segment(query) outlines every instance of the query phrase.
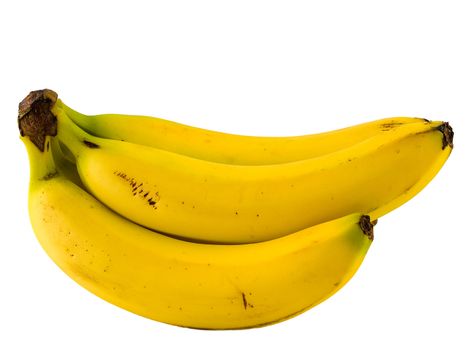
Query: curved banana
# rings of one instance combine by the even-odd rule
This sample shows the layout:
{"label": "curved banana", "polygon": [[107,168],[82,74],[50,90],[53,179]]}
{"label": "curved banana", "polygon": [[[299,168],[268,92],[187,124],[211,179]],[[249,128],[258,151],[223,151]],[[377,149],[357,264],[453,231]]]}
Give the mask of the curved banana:
{"label": "curved banana", "polygon": [[316,157],[343,149],[368,138],[409,123],[419,123],[425,120],[420,118],[400,117],[388,118],[361,124],[346,128],[324,133],[290,137],[260,137],[236,135],[197,128],[153,117],[106,114],[91,116],[85,115],[77,112],[58,100],[57,105],[81,128],[93,135],[109,139],[122,140],[157,148],[201,159],[222,163],[244,165],[257,165],[276,164]]}
{"label": "curved banana", "polygon": [[210,242],[237,243],[265,241],[355,212],[369,213],[376,219],[410,199],[424,187],[441,168],[451,151],[451,147],[442,147],[447,134],[439,131],[450,129],[445,122],[412,123],[366,140],[346,149],[321,157],[276,165],[258,166],[239,166],[210,162],[132,143],[93,137],[77,127],[57,105],[51,111],[58,117],[58,138],[74,154],[81,179],[88,190],[110,208],[137,223],[160,232],[195,240]]}
{"label": "curved banana", "polygon": [[[32,227],[43,248],[54,262],[69,276],[86,289],[109,302],[135,313],[158,321],[180,326],[207,329],[232,329],[262,326],[284,320],[308,309],[331,296],[351,278],[361,264],[373,238],[372,225],[368,217],[354,214],[291,234],[278,239],[260,243],[236,245],[215,245],[187,242],[159,234],[128,221],[107,208],[89,194],[70,181],[57,170],[48,145],[42,151],[26,137],[22,136],[30,157],[31,175],[29,198],[29,210]],[[45,145],[50,142],[50,136],[46,136]]]}

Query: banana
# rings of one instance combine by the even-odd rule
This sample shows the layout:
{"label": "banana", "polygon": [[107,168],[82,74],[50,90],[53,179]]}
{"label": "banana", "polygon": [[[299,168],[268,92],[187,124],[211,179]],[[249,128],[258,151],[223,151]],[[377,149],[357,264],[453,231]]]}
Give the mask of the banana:
{"label": "banana", "polygon": [[272,239],[355,212],[367,213],[376,219],[404,203],[421,190],[438,172],[450,154],[452,148],[443,144],[450,136],[448,124],[441,122],[412,123],[369,139],[345,149],[325,156],[289,163],[259,166],[240,166],[210,162],[132,143],[99,138],[89,135],[76,126],[56,104],[51,111],[58,119],[58,138],[74,155],[80,176],[86,188],[102,202],[118,213],[143,226],[171,235],[204,242],[236,243],[257,242]]}
{"label": "banana", "polygon": [[207,329],[234,329],[262,326],[287,319],[306,310],[328,298],[350,280],[362,262],[373,238],[373,226],[368,216],[353,214],[270,241],[252,244],[216,245],[187,242],[163,235],[137,225],[116,214],[67,178],[56,167],[51,150],[51,136],[30,139],[22,129],[22,138],[29,155],[31,171],[29,198],[29,210],[32,227],[40,243],[49,256],[66,274],[83,287],[105,300],[124,309],[148,318],[178,326]]}
{"label": "banana", "polygon": [[420,123],[425,119],[406,117],[397,117],[378,120],[324,133],[290,137],[260,137],[236,135],[197,128],[153,117],[106,114],[91,116],[84,115],[70,108],[54,94],[50,97],[55,99],[58,106],[80,127],[89,133],[103,138],[128,141],[177,153],[200,159],[230,164],[247,165],[257,165],[276,164],[316,157],[343,149],[368,138],[409,123]]}

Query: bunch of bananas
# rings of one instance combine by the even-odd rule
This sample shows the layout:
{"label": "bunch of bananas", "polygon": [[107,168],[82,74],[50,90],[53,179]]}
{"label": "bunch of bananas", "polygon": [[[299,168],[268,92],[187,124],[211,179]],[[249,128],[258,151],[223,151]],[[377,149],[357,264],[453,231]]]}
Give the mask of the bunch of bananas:
{"label": "bunch of bananas", "polygon": [[308,309],[331,296],[351,278],[362,262],[373,240],[373,226],[378,218],[403,204],[419,192],[436,174],[450,155],[453,145],[453,132],[448,123],[403,117],[384,119],[326,133],[293,137],[256,137],[227,134],[187,126],[156,118],[108,114],[93,116],[83,115],[66,106],[51,89],[31,92],[20,104],[18,118],[21,138],[27,149],[31,167],[29,209],[32,226],[41,245],[57,265],[75,281],[98,296],[131,312],[169,324],[202,329],[230,329],[256,327],[281,321]]}

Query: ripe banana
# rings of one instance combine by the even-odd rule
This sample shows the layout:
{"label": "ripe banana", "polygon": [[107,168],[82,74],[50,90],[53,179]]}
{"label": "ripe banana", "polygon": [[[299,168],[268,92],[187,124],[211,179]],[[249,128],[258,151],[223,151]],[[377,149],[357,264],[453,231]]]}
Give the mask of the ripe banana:
{"label": "ripe banana", "polygon": [[146,227],[175,236],[206,242],[239,243],[265,241],[355,212],[369,213],[376,219],[404,203],[420,191],[440,169],[449,155],[452,148],[442,146],[448,137],[449,125],[442,122],[411,123],[381,134],[342,150],[320,157],[282,164],[258,166],[239,166],[205,161],[154,148],[131,143],[94,137],[84,132],[71,121],[59,106],[55,105],[51,111],[58,119],[58,138],[74,155],[80,176],[86,188],[102,202],[123,216]]}
{"label": "ripe banana", "polygon": [[[84,115],[65,105],[59,98],[56,103],[77,125],[92,135],[109,139],[122,140],[157,148],[181,154],[200,159],[230,164],[247,165],[257,165],[276,164],[316,157],[346,148],[365,139],[409,123],[417,123],[425,121],[419,118],[402,117],[388,118],[361,124],[346,128],[324,133],[290,137],[260,137],[236,135],[197,128],[153,117],[106,114],[91,116]],[[55,93],[53,98],[58,99]]]}
{"label": "ripe banana", "polygon": [[29,199],[29,212],[32,225],[39,242],[50,257],[66,274],[89,291],[111,303],[142,316],[178,326],[208,329],[232,329],[262,326],[284,320],[308,309],[331,296],[351,278],[361,264],[373,238],[372,224],[368,216],[354,214],[296,232],[285,237],[261,243],[233,245],[216,245],[188,242],[165,236],[137,225],[116,214],[68,179],[56,168],[50,147],[51,137],[45,136],[42,152],[27,136],[22,136],[30,158],[31,173]]}

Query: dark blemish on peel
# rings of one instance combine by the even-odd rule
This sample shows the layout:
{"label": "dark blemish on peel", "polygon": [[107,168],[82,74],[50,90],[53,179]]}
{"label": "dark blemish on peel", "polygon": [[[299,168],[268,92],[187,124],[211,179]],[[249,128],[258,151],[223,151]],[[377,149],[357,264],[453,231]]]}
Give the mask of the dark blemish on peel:
{"label": "dark blemish on peel", "polygon": [[[243,293],[241,293],[242,297],[243,306],[245,310],[249,307],[252,308],[254,308],[254,305],[251,304],[247,301],[245,293],[241,292]],[[250,293],[249,293],[250,295],[252,294]]]}
{"label": "dark blemish on peel", "polygon": [[388,131],[398,126],[400,126],[404,124],[401,122],[390,122],[388,123],[384,123],[380,125],[381,130],[384,131]]}
{"label": "dark blemish on peel", "polygon": [[142,182],[138,183],[138,181],[133,177],[129,177],[124,173],[116,170],[112,173],[127,182],[130,186],[131,188],[131,192],[134,197],[138,195],[141,198],[146,200],[149,204],[151,206],[155,209],[157,209],[156,204],[160,199],[159,194],[159,192],[156,192],[154,196],[147,199],[145,199],[149,196],[150,192],[151,191],[148,191],[144,193],[144,183]]}
{"label": "dark blemish on peel", "polygon": [[100,148],[100,146],[90,141],[84,140],[83,139],[83,143],[89,148],[93,149]]}
{"label": "dark blemish on peel", "polygon": [[41,180],[43,180],[47,181],[57,176],[58,176],[58,172],[56,171],[52,172],[50,172],[46,174],[46,175],[41,178]]}

